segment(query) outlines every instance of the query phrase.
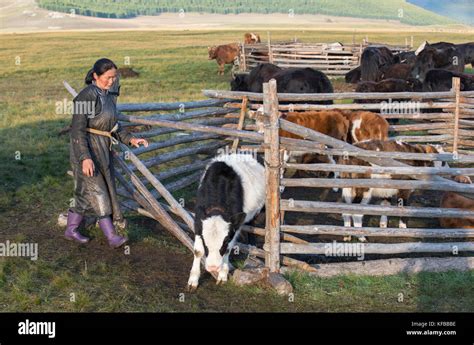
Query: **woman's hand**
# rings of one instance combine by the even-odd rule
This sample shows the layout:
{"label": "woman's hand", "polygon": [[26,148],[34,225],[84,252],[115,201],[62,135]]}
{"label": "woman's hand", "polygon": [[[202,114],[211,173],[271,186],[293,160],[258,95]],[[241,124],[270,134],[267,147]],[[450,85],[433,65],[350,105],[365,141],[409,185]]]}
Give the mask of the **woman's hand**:
{"label": "woman's hand", "polygon": [[131,145],[135,147],[139,147],[140,144],[145,145],[143,146],[148,147],[148,141],[146,139],[138,138],[132,138],[130,141]]}
{"label": "woman's hand", "polygon": [[84,159],[82,162],[82,171],[84,175],[91,177],[94,175],[94,171],[95,167],[92,159]]}

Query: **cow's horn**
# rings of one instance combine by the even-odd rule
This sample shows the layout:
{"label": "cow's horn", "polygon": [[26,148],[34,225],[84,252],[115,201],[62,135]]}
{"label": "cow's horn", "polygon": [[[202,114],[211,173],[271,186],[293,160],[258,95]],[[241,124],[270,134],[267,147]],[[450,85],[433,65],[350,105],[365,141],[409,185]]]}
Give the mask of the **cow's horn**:
{"label": "cow's horn", "polygon": [[423,51],[425,48],[427,44],[428,46],[428,42],[426,41],[424,41],[417,49],[415,52],[416,57],[421,51]]}

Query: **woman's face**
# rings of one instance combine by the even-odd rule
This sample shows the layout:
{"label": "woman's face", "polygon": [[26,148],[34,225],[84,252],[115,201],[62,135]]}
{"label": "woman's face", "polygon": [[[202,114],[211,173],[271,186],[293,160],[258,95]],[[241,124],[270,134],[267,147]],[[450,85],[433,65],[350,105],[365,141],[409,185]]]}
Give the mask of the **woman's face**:
{"label": "woman's face", "polygon": [[102,89],[106,90],[110,89],[110,88],[115,81],[117,73],[117,70],[114,68],[107,71],[101,75],[99,76],[95,73],[94,72],[94,77],[96,81],[96,85]]}

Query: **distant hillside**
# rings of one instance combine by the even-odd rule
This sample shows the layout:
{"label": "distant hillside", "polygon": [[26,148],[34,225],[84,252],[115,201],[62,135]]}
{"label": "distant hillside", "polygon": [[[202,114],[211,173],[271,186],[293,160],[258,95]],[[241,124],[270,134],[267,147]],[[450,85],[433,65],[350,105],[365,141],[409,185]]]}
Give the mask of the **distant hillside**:
{"label": "distant hillside", "polygon": [[469,25],[474,25],[474,0],[452,0],[448,1],[432,0],[408,0],[408,2],[433,12],[438,13]]}
{"label": "distant hillside", "polygon": [[37,0],[40,7],[50,10],[70,13],[72,9],[79,15],[109,18],[129,18],[142,15],[158,15],[162,13],[183,11],[190,12],[230,14],[249,13],[276,13],[317,14],[375,19],[398,20],[403,23],[414,25],[451,24],[455,21],[429,11],[409,3],[404,0],[276,0],[269,1],[259,0],[242,0],[238,1],[222,0],[133,0],[125,1],[107,0]]}

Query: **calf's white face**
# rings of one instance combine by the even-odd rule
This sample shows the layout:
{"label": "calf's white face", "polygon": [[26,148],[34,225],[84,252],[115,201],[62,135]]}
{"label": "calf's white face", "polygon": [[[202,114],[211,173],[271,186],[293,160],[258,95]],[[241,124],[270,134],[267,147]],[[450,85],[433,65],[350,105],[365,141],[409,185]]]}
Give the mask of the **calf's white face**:
{"label": "calf's white face", "polygon": [[205,263],[205,267],[208,272],[218,272],[221,268],[224,262],[223,257],[227,250],[228,245],[231,239],[230,228],[232,224],[227,222],[219,215],[208,218],[202,221],[202,234],[204,245],[207,249],[208,252]]}

